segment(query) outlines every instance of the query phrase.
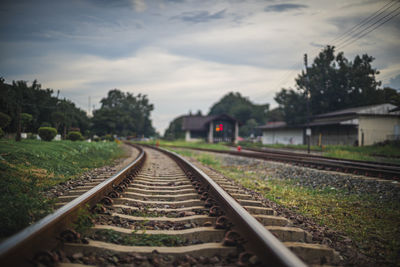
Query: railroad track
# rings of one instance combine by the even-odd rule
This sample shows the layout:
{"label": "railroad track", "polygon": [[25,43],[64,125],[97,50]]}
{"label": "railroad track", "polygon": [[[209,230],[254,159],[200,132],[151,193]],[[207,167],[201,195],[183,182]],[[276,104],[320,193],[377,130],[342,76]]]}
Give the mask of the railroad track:
{"label": "railroad track", "polygon": [[206,149],[202,148],[176,147],[179,148],[190,149],[202,151],[226,154],[261,159],[293,164],[295,165],[324,170],[341,172],[392,180],[400,180],[400,165],[396,164],[362,161],[325,157],[316,155],[272,150],[260,149],[246,148],[241,151]]}
{"label": "railroad track", "polygon": [[[102,182],[63,206],[54,213],[0,244],[0,262],[2,266],[20,266],[34,264],[66,266],[70,263],[101,266],[109,265],[162,266],[216,266],[305,266],[304,262],[308,264],[338,264],[338,256],[336,252],[325,246],[309,243],[311,239],[309,234],[300,229],[290,227],[290,222],[285,218],[274,216],[274,211],[263,206],[262,202],[254,199],[241,188],[223,177],[215,175],[210,176],[175,153],[145,147],[134,162],[114,176]],[[74,223],[78,231],[70,228]]]}

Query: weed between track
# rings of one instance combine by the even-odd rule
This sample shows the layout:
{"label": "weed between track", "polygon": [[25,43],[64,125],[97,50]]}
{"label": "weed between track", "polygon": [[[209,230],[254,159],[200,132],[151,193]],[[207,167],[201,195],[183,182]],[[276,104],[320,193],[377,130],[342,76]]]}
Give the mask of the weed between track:
{"label": "weed between track", "polygon": [[246,166],[223,166],[220,160],[210,154],[180,150],[176,150],[180,154],[194,158],[203,164],[209,166],[243,186],[259,193],[266,198],[279,204],[297,213],[312,219],[322,226],[326,226],[342,233],[351,238],[362,253],[387,264],[398,264],[400,247],[400,202],[384,202],[379,199],[379,195],[369,194],[353,195],[341,190],[330,188],[312,188],[297,185],[294,179],[282,179],[274,178],[274,174],[268,173],[266,181],[259,177],[266,177]]}
{"label": "weed between track", "polygon": [[103,166],[110,163],[115,159],[122,156],[123,152],[116,143],[110,142],[89,143],[87,142],[57,141],[47,142],[35,140],[25,140],[18,142],[7,140],[0,140],[0,239],[7,237],[29,225],[43,217],[52,211],[52,205],[54,201],[44,198],[42,193],[55,185],[77,177],[84,172],[96,167]]}
{"label": "weed between track", "polygon": [[154,235],[150,235],[145,233],[141,234],[136,234],[137,231],[135,231],[130,234],[122,234],[112,230],[97,230],[91,238],[102,241],[121,245],[134,246],[182,246],[186,244],[186,241],[181,238],[177,236],[173,236],[162,234]]}

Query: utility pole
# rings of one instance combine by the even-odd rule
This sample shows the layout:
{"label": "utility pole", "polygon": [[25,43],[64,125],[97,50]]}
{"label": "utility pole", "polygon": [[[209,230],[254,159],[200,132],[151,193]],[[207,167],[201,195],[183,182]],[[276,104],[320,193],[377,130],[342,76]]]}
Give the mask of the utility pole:
{"label": "utility pole", "polygon": [[22,103],[23,102],[22,99],[23,95],[22,94],[21,84],[17,83],[13,84],[14,90],[16,90],[17,100],[17,108],[16,112],[17,130],[15,138],[16,141],[19,142],[21,141],[21,121]]}
{"label": "utility pole", "polygon": [[307,145],[307,153],[310,154],[310,145],[311,137],[310,118],[310,99],[311,95],[310,90],[308,72],[308,59],[307,54],[304,54],[305,73],[306,77],[306,90],[305,90],[307,101],[307,122],[306,127]]}

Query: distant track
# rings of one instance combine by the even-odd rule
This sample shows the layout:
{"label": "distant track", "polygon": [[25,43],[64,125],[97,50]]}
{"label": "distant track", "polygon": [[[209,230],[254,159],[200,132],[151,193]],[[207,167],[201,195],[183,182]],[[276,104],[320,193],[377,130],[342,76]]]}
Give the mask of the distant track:
{"label": "distant track", "polygon": [[176,146],[176,148],[181,148],[212,152],[260,159],[288,163],[301,166],[323,170],[334,171],[374,177],[392,180],[400,180],[400,165],[387,163],[370,162],[366,161],[348,160],[336,158],[325,157],[316,155],[300,153],[280,151],[264,149],[244,148],[240,151],[207,149],[201,148],[184,147]]}

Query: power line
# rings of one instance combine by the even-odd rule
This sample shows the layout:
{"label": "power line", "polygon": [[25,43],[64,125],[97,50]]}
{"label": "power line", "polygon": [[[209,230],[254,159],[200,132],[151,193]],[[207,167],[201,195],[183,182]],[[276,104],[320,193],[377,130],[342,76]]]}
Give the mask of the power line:
{"label": "power line", "polygon": [[[348,30],[330,41],[330,43],[343,39],[343,37],[344,37],[355,31],[359,28],[363,26],[384,12],[395,4],[396,4],[397,1],[395,0],[390,0],[390,1],[378,10],[357,24],[352,27]],[[388,8],[387,6],[390,4],[390,5]]]}
{"label": "power line", "polygon": [[[336,44],[332,44],[338,49],[342,49],[347,46],[353,43],[362,38],[383,25],[391,20],[395,17],[399,15],[400,13],[394,14],[392,17],[391,15],[397,11],[400,7],[397,8],[391,11],[383,17],[379,17],[383,14],[400,1],[396,0],[391,0],[379,9],[355,25],[345,32],[341,34],[337,37],[331,40],[330,43],[334,43],[335,41],[344,40]],[[292,70],[287,72],[279,81],[276,87],[280,87],[282,85],[287,82],[288,78],[291,77],[296,70]],[[362,27],[375,20],[372,24],[364,28]],[[295,63],[292,67],[299,65],[299,63]],[[383,20],[384,20],[381,24],[377,24]],[[312,55],[313,54],[316,50],[312,51]],[[284,81],[284,83],[281,82]]]}
{"label": "power line", "polygon": [[[341,48],[348,46],[350,44],[351,44],[360,39],[368,34],[386,23],[392,19],[400,14],[400,13],[395,14],[387,19],[386,18],[394,13],[398,10],[400,9],[400,6],[397,8],[378,20],[373,23],[356,34],[354,35],[350,38],[348,38],[342,42],[337,45],[338,49]],[[367,30],[376,25],[377,24],[378,24],[376,27],[372,28],[370,31],[364,32]],[[379,24],[382,20],[384,20],[383,22]]]}
{"label": "power line", "polygon": [[375,25],[376,25],[375,27],[359,36],[355,39],[347,43],[342,44],[338,46],[338,49],[342,49],[347,46],[353,43],[367,35],[373,31],[380,27],[386,23],[399,15],[400,15],[400,12],[399,12],[388,18],[381,23],[377,25],[376,24],[383,19],[384,19],[392,14],[396,11],[400,9],[400,7],[398,7],[398,8],[388,14],[382,18],[378,21],[371,25],[365,29],[364,30],[368,29]]}

